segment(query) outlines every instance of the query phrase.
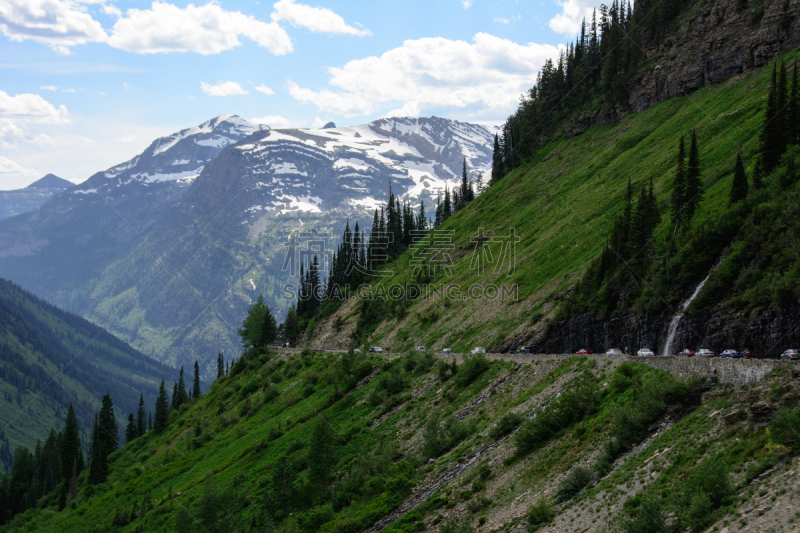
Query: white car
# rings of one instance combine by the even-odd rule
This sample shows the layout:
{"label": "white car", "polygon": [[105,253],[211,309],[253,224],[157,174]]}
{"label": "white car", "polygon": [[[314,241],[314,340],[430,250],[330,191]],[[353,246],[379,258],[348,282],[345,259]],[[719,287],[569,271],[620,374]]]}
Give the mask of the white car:
{"label": "white car", "polygon": [[800,359],[800,352],[796,349],[788,349],[780,355],[780,360],[796,360]]}
{"label": "white car", "polygon": [[711,350],[703,348],[699,348],[695,353],[696,358],[697,357],[714,357],[715,353]]}
{"label": "white car", "polygon": [[382,353],[383,351],[384,350],[380,347],[370,347],[369,350],[370,353]]}
{"label": "white car", "polygon": [[472,349],[470,353],[473,355],[480,354],[485,354],[486,352],[486,350],[482,347],[476,347]]}
{"label": "white car", "polygon": [[648,348],[643,348],[639,350],[638,349],[637,356],[654,356],[654,353]]}
{"label": "white car", "polygon": [[611,348],[613,349],[609,349],[606,353],[606,355],[623,355],[623,352],[620,350],[616,348]]}
{"label": "white car", "polygon": [[451,354],[452,352],[453,351],[449,348],[443,348],[441,351],[442,354]]}
{"label": "white car", "polygon": [[416,346],[414,349],[414,351],[418,352],[422,352],[422,353],[426,352],[426,347],[424,346]]}

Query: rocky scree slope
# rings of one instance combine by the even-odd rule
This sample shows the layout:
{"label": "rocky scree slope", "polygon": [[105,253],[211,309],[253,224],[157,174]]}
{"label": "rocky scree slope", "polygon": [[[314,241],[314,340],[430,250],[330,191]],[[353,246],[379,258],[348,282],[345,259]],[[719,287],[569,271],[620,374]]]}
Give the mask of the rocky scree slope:
{"label": "rocky scree slope", "polygon": [[[181,529],[189,519],[203,520],[199,511],[216,489],[237,502],[221,519],[255,528],[276,527],[278,531],[441,531],[458,521],[465,532],[526,531],[533,522],[540,531],[614,531],[639,515],[642,501],[656,499],[668,512],[707,465],[723,465],[714,476],[726,478],[725,499],[706,509],[701,530],[753,523],[788,532],[797,518],[791,505],[800,491],[797,455],[771,443],[766,430],[779,408],[795,408],[800,394],[797,369],[783,368],[756,385],[686,388],[663,372],[609,358],[536,357],[526,364],[472,360],[453,370],[449,362],[410,353],[391,362],[354,355],[316,354],[307,352],[286,357],[264,356],[241,362],[231,375],[217,381],[203,398],[171,414],[169,427],[161,434],[147,433],[111,455],[109,482],[90,490],[82,484],[75,504],[58,513],[43,508],[18,516],[9,527],[56,531],[114,525],[124,531]],[[329,496],[319,496],[310,481],[321,426],[334,443]],[[620,418],[632,413],[650,413],[609,464],[597,470],[610,441],[620,438]],[[588,467],[591,476],[581,484],[568,483],[577,467]],[[284,490],[295,491],[287,506],[274,507]],[[533,510],[548,502],[543,522]],[[644,401],[647,389],[663,391]],[[531,440],[532,427],[541,438]],[[542,420],[560,422],[549,427]]]}

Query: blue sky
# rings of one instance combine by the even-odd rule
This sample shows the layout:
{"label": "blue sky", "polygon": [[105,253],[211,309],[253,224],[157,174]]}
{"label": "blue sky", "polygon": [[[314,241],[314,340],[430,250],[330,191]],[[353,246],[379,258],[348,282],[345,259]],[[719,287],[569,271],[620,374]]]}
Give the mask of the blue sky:
{"label": "blue sky", "polygon": [[574,36],[581,17],[590,12],[594,3],[584,0],[485,1],[481,0],[325,1],[304,0],[179,2],[44,0],[0,0],[0,190],[24,187],[50,171],[75,183],[141,152],[155,138],[202,122],[220,114],[233,114],[274,127],[319,127],[330,120],[340,125],[362,124],[384,116],[440,116],[473,122],[501,123],[515,107],[521,93],[531,87],[540,66]]}

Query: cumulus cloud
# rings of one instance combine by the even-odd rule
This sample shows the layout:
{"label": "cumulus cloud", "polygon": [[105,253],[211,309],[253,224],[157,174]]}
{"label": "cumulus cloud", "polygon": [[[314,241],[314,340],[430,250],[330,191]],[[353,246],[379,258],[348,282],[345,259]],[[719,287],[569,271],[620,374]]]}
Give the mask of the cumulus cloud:
{"label": "cumulus cloud", "polygon": [[271,95],[275,92],[270,88],[264,84],[262,84],[257,86],[256,85],[255,89],[260,92],[267,95]]}
{"label": "cumulus cloud", "polygon": [[246,37],[276,55],[283,55],[292,51],[293,47],[290,36],[275,22],[266,23],[238,12],[226,11],[213,2],[197,6],[189,4],[184,8],[156,1],[152,4],[150,9],[130,9],[115,22],[108,43],[113,47],[140,54],[191,51],[204,55],[217,54],[241,45],[240,36]]}
{"label": "cumulus cloud", "polygon": [[57,86],[47,85],[49,86],[40,86],[41,91],[42,90],[55,91],[59,90]]}
{"label": "cumulus cloud", "polygon": [[285,20],[296,26],[303,27],[315,33],[327,33],[366,36],[372,35],[369,30],[356,28],[345,23],[344,19],[333,11],[327,8],[315,7],[302,4],[296,4],[294,0],[280,0],[272,7],[276,10],[270,15],[274,22]]}
{"label": "cumulus cloud", "polygon": [[289,128],[297,127],[299,125],[297,121],[294,121],[278,115],[266,115],[268,116],[252,118],[249,121],[256,124],[264,124],[269,126],[274,129]]}
{"label": "cumulus cloud", "polygon": [[462,0],[461,3],[463,7],[465,10],[467,9],[473,5],[473,2],[470,0]]}
{"label": "cumulus cloud", "polygon": [[66,106],[62,105],[57,108],[39,95],[27,93],[11,96],[0,89],[0,147],[9,148],[16,147],[18,141],[31,142],[41,144],[46,143],[50,140],[46,135],[34,132],[27,124],[62,124],[69,123],[68,112]]}
{"label": "cumulus cloud", "polygon": [[232,81],[220,82],[215,85],[212,85],[205,82],[201,82],[201,88],[204,93],[210,96],[221,96],[240,95],[249,94],[249,91],[246,90],[237,83]]}
{"label": "cumulus cloud", "polygon": [[29,170],[3,156],[0,156],[0,174],[25,174],[30,172]]}
{"label": "cumulus cloud", "polygon": [[556,0],[558,4],[562,7],[562,12],[558,14],[549,21],[549,25],[552,30],[558,33],[568,36],[575,36],[580,30],[580,26],[583,19],[590,21],[595,7],[593,2],[586,0],[570,0],[562,1]]}
{"label": "cumulus cloud", "polygon": [[20,42],[28,39],[37,42],[49,45],[57,54],[68,55],[72,52],[69,47],[90,42],[103,42],[107,40],[107,35],[99,23],[86,12],[84,6],[74,0],[30,0],[23,2],[11,0],[0,0],[0,31],[11,40]]}
{"label": "cumulus cloud", "polygon": [[388,51],[379,57],[369,57],[348,62],[342,67],[329,67],[329,85],[336,90],[325,88],[317,90],[301,87],[289,79],[287,86],[290,95],[300,102],[312,103],[320,109],[348,117],[371,114],[382,107],[392,105],[393,112],[407,111],[419,114],[430,108],[469,108],[473,111],[511,111],[518,103],[519,95],[529,89],[535,82],[537,72],[548,58],[558,57],[558,47],[533,43],[524,45],[483,33],[477,33],[471,43],[439,37],[405,41],[400,47]]}

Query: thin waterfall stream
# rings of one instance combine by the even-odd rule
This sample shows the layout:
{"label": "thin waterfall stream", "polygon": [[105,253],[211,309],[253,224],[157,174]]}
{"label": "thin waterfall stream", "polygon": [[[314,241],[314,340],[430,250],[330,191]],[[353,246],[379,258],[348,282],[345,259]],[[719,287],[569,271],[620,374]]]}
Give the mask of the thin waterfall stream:
{"label": "thin waterfall stream", "polygon": [[678,326],[684,312],[695,298],[696,298],[702,288],[710,276],[710,273],[705,279],[700,282],[690,297],[681,304],[676,314],[672,319],[668,331],[667,337],[662,354],[665,356],[671,355],[672,344],[677,331]]}

